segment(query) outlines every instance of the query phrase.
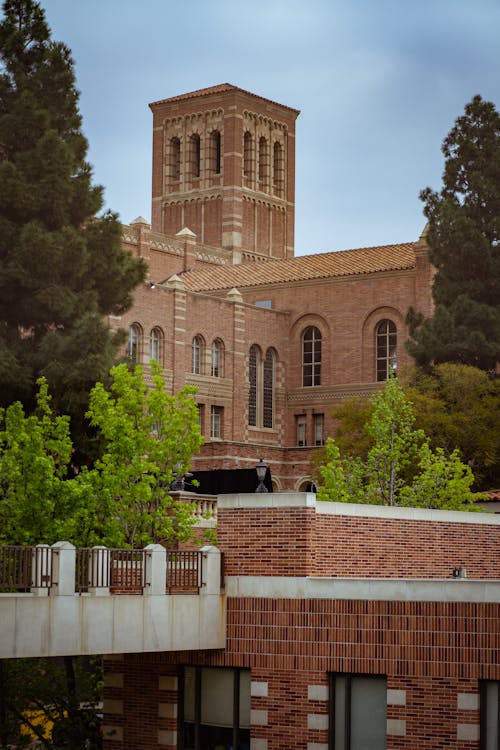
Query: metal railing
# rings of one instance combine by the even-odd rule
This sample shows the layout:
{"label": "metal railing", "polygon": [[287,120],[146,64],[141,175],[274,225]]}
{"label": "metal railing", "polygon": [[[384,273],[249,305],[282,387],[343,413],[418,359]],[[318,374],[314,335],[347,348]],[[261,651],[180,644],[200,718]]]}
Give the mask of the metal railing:
{"label": "metal railing", "polygon": [[76,550],[75,591],[85,593],[92,589],[109,588],[111,593],[142,594],[145,584],[145,550],[112,549],[102,547],[80,548]]}
{"label": "metal railing", "polygon": [[17,546],[0,547],[0,592],[28,592],[33,588],[50,588],[55,582],[52,575],[53,564],[53,556],[58,552],[47,546],[27,547]]}
{"label": "metal railing", "polygon": [[203,553],[199,551],[183,551],[167,550],[166,575],[166,593],[199,593],[200,589],[203,584],[202,575],[202,557]]}

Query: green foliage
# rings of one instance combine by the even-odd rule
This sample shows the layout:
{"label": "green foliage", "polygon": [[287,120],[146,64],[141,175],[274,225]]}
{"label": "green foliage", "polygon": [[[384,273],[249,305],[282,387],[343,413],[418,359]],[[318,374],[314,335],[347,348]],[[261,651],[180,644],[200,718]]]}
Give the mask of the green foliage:
{"label": "green foliage", "polygon": [[105,440],[104,452],[92,471],[83,471],[84,481],[90,481],[95,495],[103,505],[106,528],[103,542],[117,546],[124,544],[139,547],[152,541],[169,541],[175,538],[186,538],[193,521],[190,506],[173,500],[168,493],[169,486],[175,478],[188,472],[193,452],[197,452],[202,444],[202,438],[197,421],[197,409],[193,396],[195,389],[187,387],[174,397],[166,393],[160,366],[151,362],[151,387],[147,386],[142,368],[137,366],[132,373],[123,364],[111,369],[113,383],[108,390],[99,382],[91,392],[88,416],[92,426],[96,427]]}
{"label": "green foliage", "polygon": [[493,104],[475,95],[444,141],[442,149],[445,159],[442,190],[438,193],[428,188],[421,193],[428,224],[427,240],[430,248],[430,258],[437,270],[433,288],[435,307],[433,316],[425,321],[418,321],[411,310],[408,319],[414,339],[407,346],[419,365],[428,367],[431,363],[454,362],[473,365],[488,371],[493,370],[500,359],[500,117]]}
{"label": "green foliage", "polygon": [[349,456],[342,458],[338,447],[332,439],[328,439],[325,451],[327,461],[320,469],[320,485],[317,499],[344,502],[357,502],[386,505],[404,505],[461,510],[470,510],[478,497],[470,490],[474,479],[470,467],[462,463],[458,450],[454,450],[448,457],[441,447],[432,452],[423,430],[414,427],[415,419],[411,403],[407,399],[400,383],[395,378],[386,382],[385,390],[372,397],[373,412],[365,428],[373,443],[365,459]]}
{"label": "green foliage", "polygon": [[4,0],[0,34],[0,401],[5,407],[19,399],[29,412],[35,404],[36,380],[42,375],[47,378],[57,412],[71,414],[74,432],[81,428],[91,386],[106,376],[114,360],[121,337],[110,330],[103,316],[122,313],[131,304],[131,291],[144,275],[144,263],[121,250],[121,228],[116,216],[110,213],[96,218],[102,207],[102,189],[92,184],[92,171],[86,160],[87,143],[83,135],[71,55],[65,44],[52,41],[42,8],[32,0]]}
{"label": "green foliage", "polygon": [[490,489],[500,485],[500,379],[474,367],[451,363],[443,363],[435,367],[429,372],[417,370],[404,387],[407,395],[413,403],[417,426],[425,431],[432,449],[442,448],[448,456],[457,448],[463,460],[474,472],[476,489]]}

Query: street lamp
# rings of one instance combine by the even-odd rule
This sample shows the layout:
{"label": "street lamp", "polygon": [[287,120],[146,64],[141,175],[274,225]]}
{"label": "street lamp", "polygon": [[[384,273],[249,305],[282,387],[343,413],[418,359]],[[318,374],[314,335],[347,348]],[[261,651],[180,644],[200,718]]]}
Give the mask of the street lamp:
{"label": "street lamp", "polygon": [[268,466],[263,460],[264,459],[260,458],[259,463],[255,466],[259,483],[255,491],[257,493],[267,493],[268,490],[264,483]]}

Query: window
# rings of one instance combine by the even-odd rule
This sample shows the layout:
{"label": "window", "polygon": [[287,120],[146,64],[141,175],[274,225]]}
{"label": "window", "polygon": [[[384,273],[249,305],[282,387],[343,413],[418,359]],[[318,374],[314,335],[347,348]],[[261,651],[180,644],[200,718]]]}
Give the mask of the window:
{"label": "window", "polygon": [[251,179],[253,175],[253,146],[252,137],[250,132],[246,131],[244,135],[244,147],[243,170],[244,178]]}
{"label": "window", "polygon": [[127,352],[127,356],[133,363],[138,363],[140,358],[141,330],[138,324],[132,324],[129,328],[128,335]]}
{"label": "window", "polygon": [[248,422],[249,426],[257,426],[257,408],[258,378],[261,362],[261,353],[259,347],[256,345],[252,345],[249,352],[249,393],[248,416]]}
{"label": "window", "polygon": [[180,750],[216,750],[230,748],[234,750],[247,750],[250,746],[250,670],[245,670],[188,666],[184,668],[183,685],[183,696],[179,718]]}
{"label": "window", "polygon": [[296,417],[296,428],[297,446],[301,447],[305,447],[307,444],[307,423],[305,415],[301,415]]}
{"label": "window", "polygon": [[267,142],[264,136],[259,139],[259,171],[258,175],[259,185],[259,189],[266,190],[268,182],[268,149]]}
{"label": "window", "polygon": [[196,404],[197,408],[197,423],[200,429],[200,431],[203,435],[204,425],[204,421],[205,409],[204,404],[200,404],[198,403]]}
{"label": "window", "polygon": [[219,406],[211,406],[211,410],[210,431],[210,438],[222,438],[223,407]]}
{"label": "window", "polygon": [[191,178],[195,179],[200,177],[201,161],[201,143],[199,134],[193,134],[190,138],[190,156]]}
{"label": "window", "polygon": [[217,339],[213,341],[211,351],[211,375],[215,377],[222,377],[223,373],[222,371],[223,361],[223,345],[221,339]]}
{"label": "window", "polygon": [[153,360],[162,365],[163,355],[163,337],[161,329],[156,327],[151,330],[150,335],[150,360]]}
{"label": "window", "polygon": [[172,182],[178,182],[180,178],[181,148],[180,139],[175,137],[170,140],[170,173]]}
{"label": "window", "polygon": [[376,326],[376,377],[377,381],[385,381],[390,377],[396,375],[397,367],[397,332],[396,325],[390,320],[383,320]]}
{"label": "window", "polygon": [[255,344],[249,349],[249,386],[248,419],[249,426],[271,429],[274,425],[274,406],[275,374],[277,355],[274,349],[268,348],[264,360],[260,348]]}
{"label": "window", "polygon": [[309,326],[303,333],[302,342],[302,378],[304,387],[313,386],[317,386],[321,384],[321,369],[322,353],[321,348],[322,340],[321,333],[317,327],[313,326]]}
{"label": "window", "polygon": [[192,355],[191,372],[194,374],[202,374],[202,366],[204,350],[204,343],[202,337],[196,334],[192,341]]}
{"label": "window", "polygon": [[386,728],[387,724],[386,713],[387,698],[385,677],[338,675],[332,674],[329,679],[331,747],[335,750],[386,750]]}
{"label": "window", "polygon": [[273,187],[275,195],[282,195],[283,191],[284,181],[283,154],[283,147],[280,142],[275,142],[273,148]]}
{"label": "window", "polygon": [[314,443],[315,446],[322,446],[324,443],[324,414],[313,414],[313,421]]}
{"label": "window", "polygon": [[221,172],[221,136],[220,131],[216,130],[211,133],[210,138],[210,169],[212,174],[219,175]]}
{"label": "window", "polygon": [[500,750],[500,682],[496,681],[482,681],[480,684],[480,746],[481,750]]}
{"label": "window", "polygon": [[267,349],[263,367],[263,416],[262,423],[264,428],[273,428],[273,412],[274,390],[274,364],[275,360],[274,353],[271,349]]}

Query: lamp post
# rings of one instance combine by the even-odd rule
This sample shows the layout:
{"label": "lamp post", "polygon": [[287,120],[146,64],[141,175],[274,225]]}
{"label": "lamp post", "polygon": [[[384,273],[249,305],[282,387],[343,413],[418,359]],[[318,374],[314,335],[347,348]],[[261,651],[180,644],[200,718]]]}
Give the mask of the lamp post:
{"label": "lamp post", "polygon": [[262,458],[260,458],[259,463],[255,466],[259,483],[255,491],[257,493],[267,493],[268,490],[264,483],[265,478],[268,467],[268,465],[264,462]]}

